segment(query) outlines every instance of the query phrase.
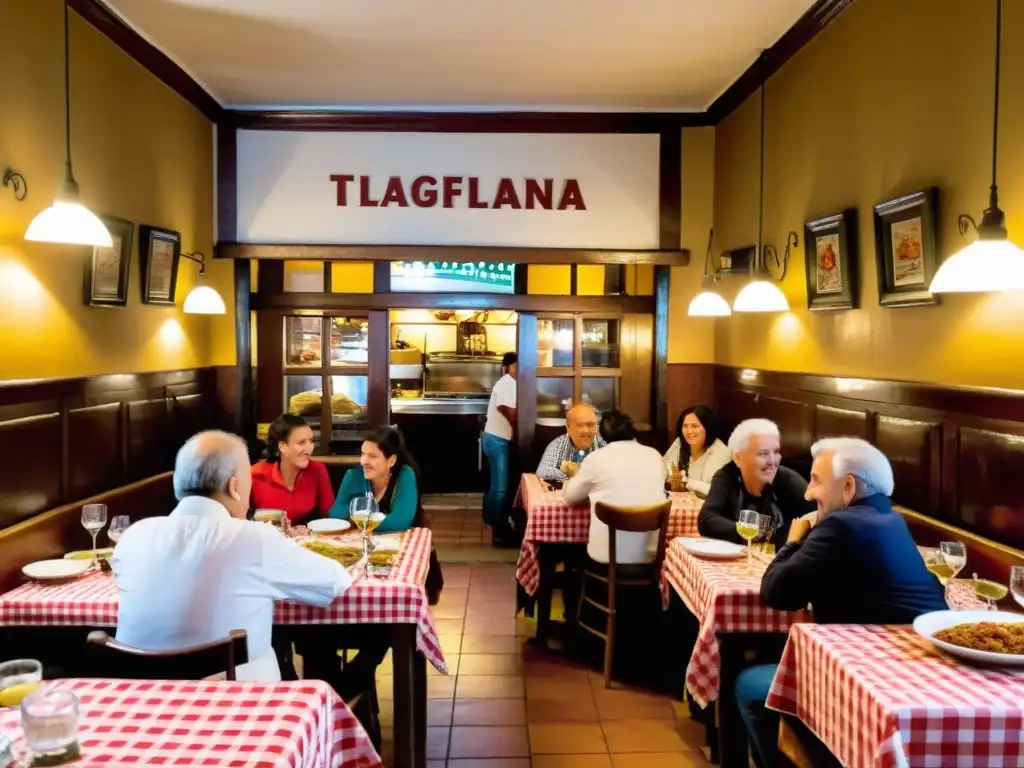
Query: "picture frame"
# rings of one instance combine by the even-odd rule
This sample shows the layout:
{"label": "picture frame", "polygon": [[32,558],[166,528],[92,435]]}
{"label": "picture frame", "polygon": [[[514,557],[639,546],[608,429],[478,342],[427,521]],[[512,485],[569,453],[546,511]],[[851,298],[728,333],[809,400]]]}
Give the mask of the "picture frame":
{"label": "picture frame", "polygon": [[84,272],[85,304],[89,306],[108,307],[123,307],[127,305],[130,268],[134,231],[134,223],[117,217],[102,215],[100,217],[111,236],[113,243],[111,248],[95,246],[86,258]]}
{"label": "picture frame", "polygon": [[879,304],[884,307],[906,307],[938,304],[938,297],[930,292],[929,287],[939,265],[938,212],[938,189],[934,187],[879,203],[874,206],[874,226],[878,282]]}
{"label": "picture frame", "polygon": [[141,276],[142,301],[146,304],[157,305],[174,305],[176,296],[176,284],[181,251],[181,236],[179,232],[146,225],[139,225],[139,248],[142,271]]}
{"label": "picture frame", "polygon": [[838,213],[806,222],[804,226],[805,268],[808,302],[808,309],[812,311],[823,311],[855,309],[858,305],[857,211],[852,208]]}

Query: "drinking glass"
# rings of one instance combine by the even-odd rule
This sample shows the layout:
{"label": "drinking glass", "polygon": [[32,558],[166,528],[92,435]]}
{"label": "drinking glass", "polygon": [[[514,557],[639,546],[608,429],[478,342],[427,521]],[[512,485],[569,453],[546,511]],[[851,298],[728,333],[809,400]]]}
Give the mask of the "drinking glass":
{"label": "drinking glass", "polygon": [[42,665],[39,661],[31,659],[18,659],[0,663],[0,694],[16,686],[31,686],[31,688],[22,689],[22,695],[26,695],[34,690],[42,680]]}
{"label": "drinking glass", "polygon": [[93,565],[98,564],[98,559],[96,551],[96,540],[98,532],[104,527],[107,521],[107,506],[104,504],[89,504],[83,506],[81,520],[83,527],[92,535]]}
{"label": "drinking glass", "polygon": [[1010,571],[1009,586],[1014,599],[1018,605],[1024,608],[1024,566],[1013,566]]}
{"label": "drinking glass", "polygon": [[362,552],[365,559],[369,553],[369,539],[367,527],[370,516],[379,512],[378,504],[370,492],[363,496],[356,496],[350,502],[350,517],[354,525],[361,531],[362,541]]}
{"label": "drinking glass", "polygon": [[77,756],[79,749],[77,734],[79,711],[79,700],[74,693],[67,691],[50,691],[41,689],[26,697],[21,703],[21,721],[27,744],[36,761],[46,764],[55,764]]}
{"label": "drinking glass", "polygon": [[976,596],[982,599],[986,602],[986,610],[996,610],[995,602],[1001,600],[1008,594],[1008,588],[1000,583],[984,579],[979,579],[975,572],[973,575],[973,586]]}
{"label": "drinking glass", "polygon": [[112,544],[116,544],[120,538],[123,532],[127,530],[130,524],[130,518],[126,515],[116,515],[111,520],[108,530],[108,537]]}
{"label": "drinking glass", "polygon": [[736,526],[738,534],[747,541],[747,563],[748,571],[753,571],[752,560],[752,541],[758,536],[761,526],[760,518],[765,517],[752,510],[741,510]]}

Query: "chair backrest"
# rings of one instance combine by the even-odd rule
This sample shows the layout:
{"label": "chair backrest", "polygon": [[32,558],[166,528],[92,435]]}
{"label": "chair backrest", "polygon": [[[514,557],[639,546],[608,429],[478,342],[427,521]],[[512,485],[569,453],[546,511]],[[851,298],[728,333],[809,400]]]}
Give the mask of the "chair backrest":
{"label": "chair backrest", "polygon": [[101,631],[91,632],[88,637],[89,667],[96,676],[131,679],[198,680],[223,673],[227,680],[236,680],[236,665],[248,663],[247,633],[243,630],[232,630],[227,637],[209,643],[173,651],[148,651],[123,644]]}
{"label": "chair backrest", "polygon": [[671,511],[671,500],[667,499],[658,505],[639,507],[615,506],[596,501],[595,510],[596,518],[609,527],[609,565],[614,566],[616,562],[616,531],[638,533],[659,531],[657,554],[655,564],[659,570],[664,558],[668,518]]}

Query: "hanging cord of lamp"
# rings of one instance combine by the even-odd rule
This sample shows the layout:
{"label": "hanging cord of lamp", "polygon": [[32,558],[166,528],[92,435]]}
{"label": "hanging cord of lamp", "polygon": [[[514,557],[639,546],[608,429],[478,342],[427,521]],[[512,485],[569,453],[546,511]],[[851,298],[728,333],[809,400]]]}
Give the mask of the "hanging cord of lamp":
{"label": "hanging cord of lamp", "polygon": [[[767,51],[763,51],[760,60],[762,79],[760,98],[759,201],[758,243],[754,263],[753,280],[746,285],[735,298],[732,309],[737,312],[784,312],[789,310],[788,300],[774,281],[781,281],[785,276],[789,261],[790,247],[799,245],[796,231],[789,231],[783,258],[780,262],[777,250],[773,245],[764,245],[765,153],[765,142],[766,88],[768,76]],[[768,257],[770,253],[780,273],[777,277],[772,274],[768,266]]]}
{"label": "hanging cord of lamp", "polygon": [[706,253],[703,278],[704,290],[692,299],[688,308],[688,316],[705,317],[728,316],[733,312],[725,300],[713,287],[720,278],[716,271],[710,273],[709,269],[712,259],[714,230],[712,228],[709,232],[709,238]]}
{"label": "hanging cord of lamp", "polygon": [[991,181],[988,206],[983,212],[981,222],[977,223],[970,214],[961,214],[958,219],[958,227],[963,237],[973,228],[977,234],[977,239],[950,257],[940,266],[930,286],[932,293],[957,292],[1000,292],[1024,290],[1024,251],[1009,240],[1003,211],[999,208],[997,179],[1002,27],[1002,0],[996,0],[995,78],[994,85]]}
{"label": "hanging cord of lamp", "polygon": [[[226,306],[220,294],[213,288],[207,285],[196,285],[186,298],[182,310],[187,314],[226,314]],[[206,256],[200,252],[187,253],[182,251],[181,256],[182,257],[199,264],[199,276],[206,276]]]}

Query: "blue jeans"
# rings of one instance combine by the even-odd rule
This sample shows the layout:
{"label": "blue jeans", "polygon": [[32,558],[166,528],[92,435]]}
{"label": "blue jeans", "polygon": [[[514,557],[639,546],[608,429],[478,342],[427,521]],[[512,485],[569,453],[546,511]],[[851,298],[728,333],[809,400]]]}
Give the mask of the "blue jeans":
{"label": "blue jeans", "polygon": [[490,433],[485,432],[482,436],[482,450],[487,459],[490,473],[490,483],[483,499],[483,515],[484,523],[493,527],[508,516],[505,509],[509,482],[509,441]]}

